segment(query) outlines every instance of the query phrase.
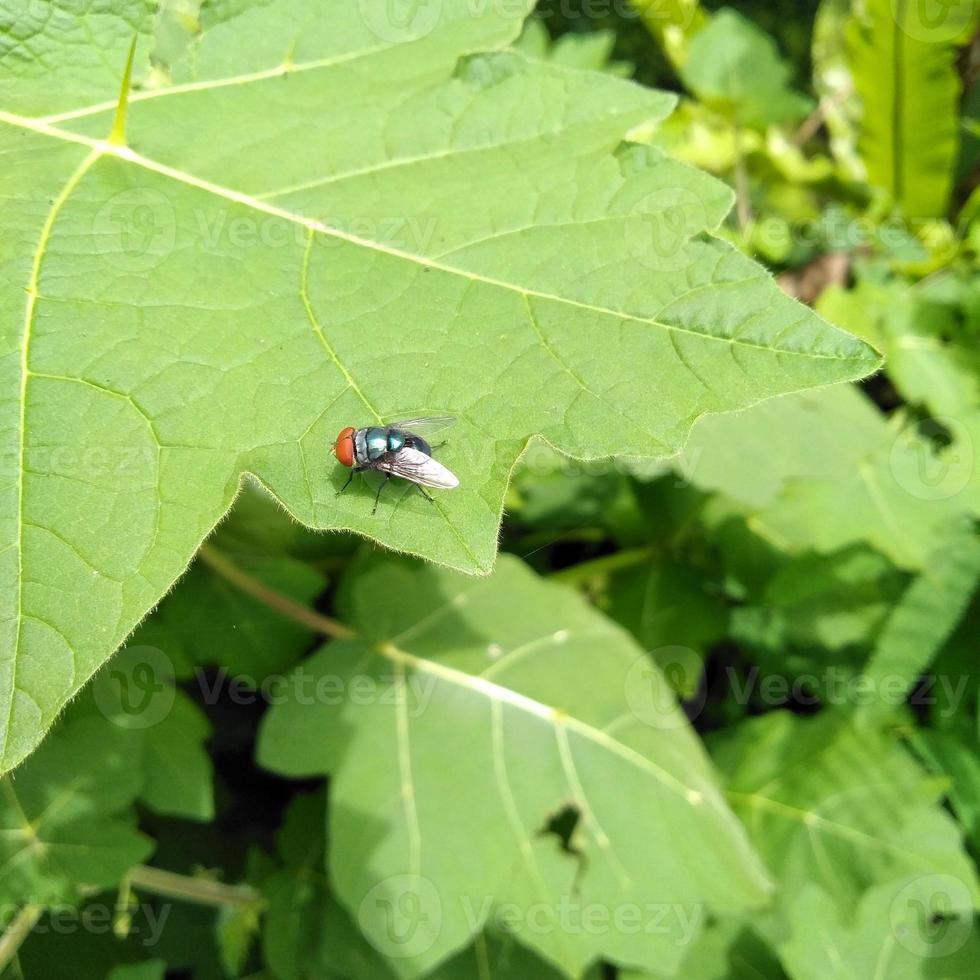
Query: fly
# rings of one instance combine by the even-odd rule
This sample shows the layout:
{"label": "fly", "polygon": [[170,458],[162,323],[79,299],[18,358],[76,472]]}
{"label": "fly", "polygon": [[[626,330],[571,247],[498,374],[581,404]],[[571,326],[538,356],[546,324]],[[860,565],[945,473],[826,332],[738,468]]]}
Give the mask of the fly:
{"label": "fly", "polygon": [[451,489],[460,485],[457,477],[433,457],[433,447],[420,433],[436,432],[453,424],[456,419],[451,416],[437,416],[426,418],[409,419],[385,425],[360,428],[346,427],[339,434],[333,446],[334,455],[342,465],[351,468],[351,473],[338,495],[347,489],[357,472],[380,471],[385,477],[376,494],[372,515],[376,512],[381,493],[391,477],[396,476],[411,482],[429,501],[434,500],[424,488]]}

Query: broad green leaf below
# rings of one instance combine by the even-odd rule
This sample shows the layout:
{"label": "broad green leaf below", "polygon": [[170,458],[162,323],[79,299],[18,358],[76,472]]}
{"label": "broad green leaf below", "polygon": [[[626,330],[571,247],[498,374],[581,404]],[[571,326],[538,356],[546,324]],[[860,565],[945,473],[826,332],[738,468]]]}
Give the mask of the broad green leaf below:
{"label": "broad green leaf below", "polygon": [[720,492],[731,501],[716,508],[721,520],[734,510],[746,516],[752,529],[789,553],[811,550],[828,554],[859,541],[868,542],[903,569],[920,570],[926,567],[936,543],[960,523],[971,508],[976,481],[972,443],[967,439],[943,453],[910,420],[904,424],[900,414],[889,419],[855,386],[842,386],[770,400],[743,413],[700,419],[675,465],[681,475],[702,489]]}
{"label": "broad green leaf below", "polygon": [[[170,86],[145,70],[146,36],[138,40],[125,146],[108,143],[126,51],[127,4],[106,0],[90,29],[105,34],[105,59],[119,58],[118,78],[93,60],[61,16],[36,17],[54,5],[35,0],[4,35],[7,55],[0,64],[0,194],[8,203],[0,252],[0,459],[0,767],[11,768],[35,746],[58,711],[173,584],[250,473],[311,528],[348,530],[470,573],[491,569],[508,474],[532,437],[539,435],[568,454],[660,456],[676,452],[697,416],[746,406],[775,394],[861,377],[878,367],[877,352],[782,295],[764,270],[711,236],[731,205],[723,185],[648,148],[622,144],[630,128],[668,114],[674,98],[609,77],[532,61],[499,49],[516,37],[529,6],[444,0],[423,17],[385,19],[390,6],[359,3],[243,2],[202,9],[201,34],[169,68]],[[461,419],[443,456],[462,486],[429,504],[418,495],[392,492],[374,517],[371,490],[358,486],[336,499],[343,476],[328,450],[341,427],[425,412],[451,412]],[[27,63],[42,56],[55,75]]]}
{"label": "broad green leaf below", "polygon": [[975,975],[980,948],[968,886],[955,877],[937,873],[901,879],[867,890],[853,916],[841,917],[830,894],[816,885],[807,885],[789,911],[791,935],[780,947],[780,958],[791,980],[821,980],[832,975],[836,980],[866,980],[871,977],[893,980],[947,980]]}
{"label": "broad green leaf below", "polygon": [[733,612],[732,633],[737,639],[768,659],[776,670],[786,670],[793,656],[818,651],[815,658],[818,664],[829,651],[842,652],[850,648],[868,646],[877,634],[891,607],[900,594],[904,579],[884,556],[863,545],[854,545],[828,555],[803,554],[778,566],[756,597]]}
{"label": "broad green leaf below", "polygon": [[716,736],[714,758],[728,778],[727,795],[780,887],[780,912],[790,908],[804,889],[816,885],[828,890],[840,915],[850,917],[861,895],[872,886],[912,875],[945,875],[959,880],[970,904],[980,903],[980,882],[956,824],[940,804],[942,784],[926,775],[885,724],[857,724],[843,713],[827,710],[812,718],[794,717],[789,711],[773,711]]}
{"label": "broad green leaf below", "polygon": [[[303,980],[313,976],[327,980],[395,980],[398,974],[389,968],[381,954],[368,942],[347,913],[329,893],[326,878],[320,869],[324,856],[324,795],[298,796],[288,811],[279,838],[279,854],[284,864],[262,883],[266,904],[263,927],[263,950],[270,966],[282,980]],[[489,976],[497,980],[559,980],[566,975],[556,971],[511,938],[479,934],[471,946],[428,975],[426,980],[469,980],[473,977]],[[593,970],[582,980],[596,980]]]}
{"label": "broad green leaf below", "polygon": [[[655,664],[627,634],[566,587],[540,580],[515,558],[503,555],[493,576],[475,583],[454,572],[388,558],[354,571],[342,591],[343,613],[362,638],[332,642],[299,667],[287,686],[290,697],[267,713],[259,742],[259,762],[285,775],[307,777],[330,772],[329,867],[332,888],[371,942],[402,976],[420,976],[466,945],[485,927],[501,928],[573,977],[599,958],[671,973],[702,924],[704,907],[718,911],[755,908],[767,900],[769,884],[720,792],[697,737]],[[548,825],[566,809],[576,816],[567,844]]]}
{"label": "broad green leaf below", "polygon": [[875,690],[880,692],[890,683],[891,691],[877,699],[877,706],[886,710],[900,706],[930,665],[933,659],[961,621],[980,580],[980,541],[975,532],[973,522],[969,522],[938,542],[930,557],[927,571],[915,579],[893,608],[866,668],[865,675]]}

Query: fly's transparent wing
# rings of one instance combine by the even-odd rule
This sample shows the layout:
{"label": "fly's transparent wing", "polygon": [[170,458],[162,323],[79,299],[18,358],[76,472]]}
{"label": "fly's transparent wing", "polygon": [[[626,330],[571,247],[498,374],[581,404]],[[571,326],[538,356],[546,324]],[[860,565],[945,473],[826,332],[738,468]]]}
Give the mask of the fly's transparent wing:
{"label": "fly's transparent wing", "polygon": [[456,422],[456,417],[449,415],[437,415],[405,419],[385,423],[387,428],[413,433],[425,437],[447,428]]}
{"label": "fly's transparent wing", "polygon": [[388,453],[381,457],[374,466],[380,470],[424,486],[441,489],[452,489],[459,485],[459,479],[441,463],[424,453],[413,448],[406,447],[397,451]]}

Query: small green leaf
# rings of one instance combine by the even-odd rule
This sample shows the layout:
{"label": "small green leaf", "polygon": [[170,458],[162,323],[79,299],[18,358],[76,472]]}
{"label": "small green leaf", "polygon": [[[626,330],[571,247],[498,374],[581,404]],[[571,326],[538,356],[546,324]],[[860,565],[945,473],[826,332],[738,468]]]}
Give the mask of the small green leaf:
{"label": "small green leaf", "polygon": [[0,896],[5,903],[18,905],[30,902],[47,905],[76,901],[89,889],[115,886],[130,868],[144,860],[153,850],[152,842],[137,831],[131,807],[142,787],[141,740],[102,716],[83,716],[60,727],[16,777],[6,776],[0,785]]}
{"label": "small green leaf", "polygon": [[651,555],[643,564],[610,574],[608,585],[608,599],[602,606],[609,616],[628,629],[644,649],[650,652],[672,686],[683,697],[689,697],[698,685],[701,661],[709,646],[723,637],[727,624],[727,611],[719,593],[712,594],[707,590],[701,570],[678,560]]}
{"label": "small green leaf", "polygon": [[826,121],[832,155],[844,174],[854,180],[863,180],[866,175],[863,164],[857,152],[857,132],[860,116],[860,107],[854,97],[854,84],[847,62],[845,46],[845,27],[850,16],[851,0],[821,0],[814,19],[811,56],[813,64],[813,86],[820,100],[820,108]]}
{"label": "small green leaf", "polygon": [[634,66],[628,62],[613,61],[611,57],[616,40],[615,32],[608,30],[597,30],[584,33],[568,33],[551,42],[547,30],[542,20],[533,18],[526,23],[525,28],[514,47],[528,56],[550,61],[571,68],[583,70],[606,71],[618,77],[630,77],[634,71]]}
{"label": "small green leaf", "polygon": [[[215,573],[204,561],[198,561],[163,602],[157,612],[138,629],[129,642],[130,646],[158,648],[170,658],[179,677],[194,676],[203,684],[202,667],[217,666],[250,688],[257,688],[267,675],[288,670],[309,646],[313,637],[312,632],[237,589]],[[266,586],[303,604],[311,603],[323,588],[325,579],[304,562],[287,556],[269,557],[238,555],[234,559],[240,567],[263,582]]]}
{"label": "small green leaf", "polygon": [[[909,405],[926,407],[943,424],[950,428],[950,441],[963,441],[965,416],[980,405],[980,350],[975,342],[980,325],[976,311],[980,302],[980,287],[973,276],[951,272],[931,282],[927,279],[914,285],[895,279],[880,283],[865,278],[848,290],[833,288],[824,292],[817,305],[819,311],[844,327],[850,328],[883,349],[887,357],[889,378]],[[965,454],[972,454],[972,446],[957,447]]]}
{"label": "small green leaf", "polygon": [[725,7],[713,16],[707,26],[696,34],[690,42],[681,73],[684,82],[700,99],[727,111],[739,122],[759,125],[797,121],[812,109],[812,100],[789,87],[790,69],[780,56],[773,40],[749,20],[732,10]]}
{"label": "small green leaf", "polygon": [[227,975],[234,977],[241,976],[246,964],[254,940],[260,929],[261,911],[257,904],[232,907],[224,907],[219,910],[216,926],[216,937],[221,960]]}
{"label": "small green leaf", "polygon": [[846,55],[860,109],[858,148],[869,184],[882,189],[913,218],[944,216],[948,210],[959,149],[959,104],[962,88],[956,63],[958,46],[968,41],[977,22],[978,7],[973,0],[922,0],[916,3],[891,0],[863,0],[852,5],[851,17],[844,30]]}
{"label": "small green leaf", "polygon": [[114,726],[127,732],[129,740],[141,751],[136,770],[142,780],[139,799],[156,812],[165,815],[204,821],[212,819],[214,814],[212,764],[203,744],[212,731],[202,711],[182,690],[176,688],[173,663],[158,647],[133,645],[119,652],[72,707],[71,715],[108,719]]}
{"label": "small green leaf", "polygon": [[146,732],[143,764],[144,782],[140,799],[158,814],[204,821],[212,820],[214,816],[214,797],[212,764],[203,744],[212,730],[201,710],[183,693],[179,692],[168,715]]}
{"label": "small green leaf", "polygon": [[888,613],[890,605],[900,594],[904,579],[883,556],[863,545],[855,545],[827,555],[804,554],[780,565],[766,584],[762,593],[733,613],[732,632],[736,638],[768,652],[776,663],[784,660],[789,651],[802,651],[815,648],[825,651],[841,652],[853,646],[870,646]]}
{"label": "small green leaf", "polygon": [[699,0],[630,0],[630,6],[636,9],[645,25],[676,67],[682,67],[687,60],[691,38],[703,29],[708,22],[708,15],[701,7]]}

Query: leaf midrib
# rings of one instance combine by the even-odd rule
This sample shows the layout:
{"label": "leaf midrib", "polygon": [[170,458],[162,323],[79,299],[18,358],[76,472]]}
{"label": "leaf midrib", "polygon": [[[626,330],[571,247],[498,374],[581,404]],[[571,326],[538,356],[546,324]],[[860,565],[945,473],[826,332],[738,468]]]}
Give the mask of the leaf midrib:
{"label": "leaf midrib", "polygon": [[410,653],[389,642],[383,641],[374,645],[375,651],[400,668],[408,667],[479,695],[490,701],[508,705],[546,721],[555,729],[561,726],[617,755],[637,769],[645,772],[691,804],[704,803],[707,799],[705,791],[684,782],[635,750],[584,721],[479,675],[472,675],[434,660]]}
{"label": "leaf midrib", "polygon": [[794,806],[756,791],[742,791],[728,790],[725,795],[734,806],[741,805],[752,810],[761,810],[802,825],[807,828],[817,827],[838,838],[871,849],[900,856],[914,866],[931,867],[931,857],[914,852],[858,828],[823,816],[816,811]]}
{"label": "leaf midrib", "polygon": [[659,320],[588,303],[466,270],[440,261],[355,235],[322,222],[270,204],[253,196],[221,185],[146,157],[125,146],[121,146],[53,126],[42,119],[35,119],[0,110],[0,122],[60,141],[78,143],[96,152],[97,157],[110,156],[152,172],[181,184],[303,227],[310,231],[360,247],[475,282],[479,282],[527,297],[533,297],[628,321],[641,323],[668,331],[728,345],[764,351],[768,353],[842,362],[870,362],[870,357],[860,354],[846,356],[753,343],[742,338],[718,336]]}

